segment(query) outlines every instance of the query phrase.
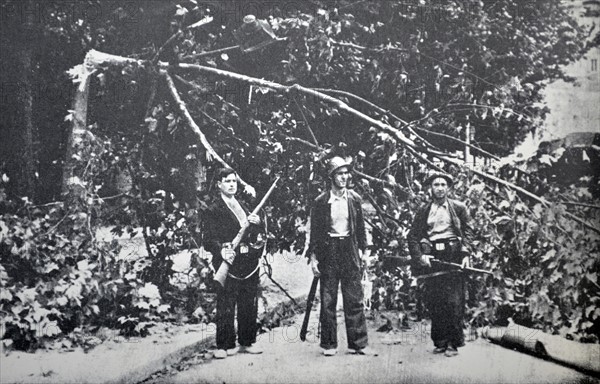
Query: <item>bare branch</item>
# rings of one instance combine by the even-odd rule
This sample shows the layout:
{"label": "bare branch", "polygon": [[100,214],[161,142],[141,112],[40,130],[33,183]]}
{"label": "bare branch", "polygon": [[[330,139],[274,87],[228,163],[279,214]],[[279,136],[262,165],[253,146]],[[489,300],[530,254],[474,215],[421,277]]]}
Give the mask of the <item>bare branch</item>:
{"label": "bare branch", "polygon": [[331,39],[330,40],[331,44],[343,47],[352,48],[360,50],[363,50],[377,52],[391,51],[408,52],[408,49],[395,47],[390,45],[382,47],[377,48],[367,47],[362,46],[352,43],[345,42],[341,42]]}
{"label": "bare branch", "polygon": [[209,56],[221,53],[227,52],[232,50],[239,49],[239,45],[235,45],[233,46],[227,47],[210,51],[202,52],[195,54],[184,56],[181,58],[185,60],[189,59],[193,59],[201,57]]}
{"label": "bare branch", "polygon": [[312,138],[315,145],[319,146],[318,140],[317,139],[306,117],[302,108],[297,101],[296,98],[293,98],[294,103],[295,103],[299,110],[304,120],[308,131]]}
{"label": "bare branch", "polygon": [[375,119],[350,107],[345,103],[340,100],[325,94],[297,84],[290,86],[285,86],[281,84],[266,80],[255,78],[224,70],[199,65],[182,63],[171,65],[167,63],[162,63],[163,68],[177,68],[185,70],[193,70],[213,74],[218,76],[232,79],[263,87],[269,88],[284,94],[292,92],[302,93],[315,99],[330,103],[342,110],[357,117],[366,122],[393,136],[405,145],[413,147],[415,146],[414,142],[406,137],[402,132],[386,123]]}
{"label": "bare branch", "polygon": [[[164,78],[171,93],[181,113],[194,133],[196,134],[207,152],[207,156],[210,160],[211,157],[215,159],[224,166],[226,167],[233,168],[219,156],[208,141],[206,137],[195,122],[189,112],[184,102],[179,95],[172,78],[171,77],[166,70],[161,70],[160,73]],[[239,176],[240,183],[252,191],[256,190]]]}
{"label": "bare branch", "polygon": [[484,150],[477,146],[471,144],[459,139],[449,135],[432,131],[426,129],[415,127],[416,130],[429,134],[440,137],[443,137],[462,144],[467,146],[478,151],[495,160],[499,161],[502,160],[498,157]]}

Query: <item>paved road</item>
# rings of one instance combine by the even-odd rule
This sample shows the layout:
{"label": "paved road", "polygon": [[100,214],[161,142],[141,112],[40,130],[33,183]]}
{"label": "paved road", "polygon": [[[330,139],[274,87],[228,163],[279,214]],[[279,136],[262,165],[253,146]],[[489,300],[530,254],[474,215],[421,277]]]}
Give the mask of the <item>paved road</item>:
{"label": "paved road", "polygon": [[[344,339],[345,332],[342,315],[339,310],[338,318],[341,349],[335,357],[321,356],[316,335],[316,323],[312,322],[307,342],[300,342],[298,336],[302,315],[294,317],[291,324],[261,335],[257,343],[265,350],[262,355],[239,354],[222,360],[206,359],[184,371],[154,379],[153,383],[596,383],[600,381],[566,367],[492,344],[482,339],[468,342],[458,356],[450,358],[431,354],[432,347],[427,330],[421,333],[420,324],[416,323],[411,330],[405,332],[387,333],[376,332],[377,327],[383,323],[378,319],[369,320],[369,334],[371,345],[379,351],[379,356],[371,357],[348,354]],[[311,318],[317,319],[319,314],[316,310]]]}

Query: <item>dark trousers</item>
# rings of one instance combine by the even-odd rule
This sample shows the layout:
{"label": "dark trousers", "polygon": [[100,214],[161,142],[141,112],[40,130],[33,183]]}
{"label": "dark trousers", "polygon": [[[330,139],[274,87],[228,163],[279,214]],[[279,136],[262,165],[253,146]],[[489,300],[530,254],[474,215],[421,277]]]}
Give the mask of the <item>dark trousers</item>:
{"label": "dark trousers", "polygon": [[[446,347],[449,345],[456,347],[464,346],[463,322],[465,301],[464,283],[464,279],[461,273],[457,272],[448,274],[427,279],[425,284],[426,294],[426,305],[431,318],[431,337],[436,347]],[[460,263],[460,254],[450,250],[440,252],[436,251],[432,252],[435,258],[445,261],[456,263]],[[434,268],[435,271],[443,270],[442,268],[438,269]]]}
{"label": "dark trousers", "polygon": [[257,323],[257,292],[259,277],[258,271],[246,280],[238,280],[231,277],[227,277],[224,288],[219,288],[217,292],[217,305],[216,322],[217,330],[216,341],[218,349],[233,349],[236,345],[236,336],[234,323],[235,317],[235,310],[237,304],[237,314],[238,330],[237,335],[238,341],[241,346],[250,346],[256,341]]}
{"label": "dark trousers", "polygon": [[330,253],[321,266],[320,288],[321,302],[321,311],[320,315],[321,329],[321,337],[320,346],[325,349],[337,348],[337,321],[336,314],[338,287],[341,284],[348,348],[353,349],[363,349],[368,343],[367,328],[363,305],[363,292],[361,282],[361,272],[357,264],[358,256],[350,238],[331,239]]}

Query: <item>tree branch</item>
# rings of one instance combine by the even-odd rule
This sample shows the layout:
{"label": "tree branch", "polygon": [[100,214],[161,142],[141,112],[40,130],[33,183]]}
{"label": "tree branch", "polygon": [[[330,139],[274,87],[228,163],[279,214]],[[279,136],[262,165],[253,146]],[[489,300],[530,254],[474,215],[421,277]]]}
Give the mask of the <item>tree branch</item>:
{"label": "tree branch", "polygon": [[319,144],[317,139],[312,129],[311,128],[309,123],[301,107],[297,101],[294,97],[293,100],[300,112],[306,124],[307,129],[314,143],[319,148]]}
{"label": "tree branch", "polygon": [[159,49],[155,55],[152,61],[153,65],[157,63],[163,51],[176,39],[180,36],[186,31],[194,29],[207,24],[213,21],[213,17],[208,16],[195,23],[188,26],[184,29],[179,31],[171,36]]}
{"label": "tree branch", "polygon": [[[181,113],[194,133],[195,133],[206,150],[208,159],[210,162],[211,157],[215,159],[225,167],[233,168],[219,156],[208,141],[206,137],[195,122],[189,112],[184,102],[180,97],[173,80],[166,70],[161,70],[160,73],[164,78],[173,98],[178,106]],[[238,175],[240,182],[246,188],[247,192],[254,196],[255,193],[255,189],[241,178],[238,173]]]}
{"label": "tree branch", "polygon": [[[170,84],[171,91],[178,102],[179,107],[191,126],[198,135],[203,143],[207,145],[208,153],[214,153],[216,159],[228,166],[214,151],[198,127],[194,122],[178,94],[171,78],[165,70],[171,68],[185,70],[192,70],[244,82],[272,89],[285,95],[293,92],[301,93],[319,100],[333,104],[341,110],[353,115],[379,129],[390,134],[404,144],[408,150],[436,170],[442,170],[416,150],[415,143],[396,128],[352,108],[340,100],[315,90],[297,84],[290,86],[285,86],[271,81],[255,78],[237,73],[200,65],[182,63],[174,64],[159,62],[158,65],[163,69],[162,73]],[[86,63],[95,66],[108,63],[118,65],[136,64],[141,65],[144,61],[107,54],[93,50],[86,57]],[[519,187],[512,183],[475,169],[470,170],[488,180],[504,185],[541,203],[545,206],[550,206],[549,202],[542,198]],[[600,230],[579,218],[567,212],[566,216],[599,233]],[[440,158],[464,169],[464,164],[447,156],[438,155]],[[470,107],[490,107],[474,104],[466,104]],[[250,185],[241,180],[244,185],[253,189]]]}
{"label": "tree branch", "polygon": [[396,120],[403,124],[403,128],[407,129],[427,146],[433,148],[437,148],[430,143],[424,138],[416,132],[415,132],[411,126],[411,124],[394,114],[390,111],[383,108],[359,96],[347,91],[333,89],[321,88],[311,88],[314,90],[323,92],[327,92],[341,95],[349,97],[359,101],[359,102],[363,103],[376,110],[384,115],[390,116]]}
{"label": "tree branch", "polygon": [[[473,168],[470,171],[477,174],[490,181],[492,181],[507,187],[540,203],[546,207],[550,207],[553,203],[549,202],[543,198],[536,195],[524,189],[504,180]],[[597,228],[590,224],[586,222],[582,219],[574,215],[569,212],[565,212],[565,216],[566,216],[588,228],[600,234],[600,229]],[[444,157],[442,159],[459,166],[463,166],[460,164],[455,160],[450,158]]]}
{"label": "tree branch", "polygon": [[292,92],[302,93],[315,99],[330,103],[336,106],[340,109],[359,118],[364,121],[395,137],[399,141],[408,146],[414,147],[415,145],[413,141],[409,139],[401,132],[397,129],[381,121],[375,119],[350,107],[345,103],[340,100],[325,94],[297,84],[290,86],[285,86],[281,84],[232,72],[200,65],[183,63],[175,64],[162,63],[162,68],[176,68],[184,70],[194,70],[244,82],[262,87],[269,88],[281,93],[288,94]]}
{"label": "tree branch", "polygon": [[374,48],[361,46],[353,43],[344,42],[340,42],[332,39],[329,39],[329,40],[333,46],[334,45],[362,50],[377,52],[390,51],[390,50],[402,52],[408,52],[408,49],[395,47],[391,46],[390,45],[378,48]]}
{"label": "tree branch", "polygon": [[471,144],[459,139],[449,135],[432,131],[426,129],[415,127],[416,130],[429,134],[440,137],[443,137],[462,144],[478,151],[495,160],[499,161],[502,160],[498,157],[484,150],[477,146]]}
{"label": "tree branch", "polygon": [[188,59],[193,59],[201,57],[213,55],[234,50],[239,48],[239,45],[235,45],[233,46],[227,47],[211,51],[201,52],[196,54],[188,55],[181,58],[185,60]]}

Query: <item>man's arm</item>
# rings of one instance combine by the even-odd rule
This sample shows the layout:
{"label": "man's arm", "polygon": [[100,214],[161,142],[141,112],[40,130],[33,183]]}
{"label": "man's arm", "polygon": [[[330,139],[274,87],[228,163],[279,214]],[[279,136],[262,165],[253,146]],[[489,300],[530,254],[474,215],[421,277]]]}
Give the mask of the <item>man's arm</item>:
{"label": "man's arm", "polygon": [[216,208],[211,206],[205,212],[205,218],[203,227],[204,229],[204,248],[212,254],[212,263],[214,268],[218,269],[223,260],[221,255],[222,245],[218,235],[220,230],[221,224],[218,219],[219,215],[215,212]]}
{"label": "man's arm", "polygon": [[465,204],[458,202],[457,207],[457,213],[459,220],[461,224],[461,230],[463,238],[461,252],[467,255],[471,253],[471,246],[474,239],[473,228],[472,221],[468,212],[468,210]]}
{"label": "man's arm", "polygon": [[311,208],[310,213],[309,242],[306,254],[306,256],[309,260],[310,265],[314,276],[317,278],[320,276],[320,271],[318,267],[318,262],[316,252],[316,241],[318,234],[317,227],[319,226],[317,221],[316,214],[317,211],[314,202]]}
{"label": "man's arm", "polygon": [[428,244],[426,225],[426,216],[428,213],[427,207],[423,207],[417,211],[410,230],[407,236],[409,251],[413,263],[418,263],[413,265],[425,267],[431,267],[431,260],[433,256],[425,253],[421,247],[421,242],[425,240]]}
{"label": "man's arm", "polygon": [[362,251],[363,255],[368,248],[366,233],[366,230],[363,211],[362,206],[362,202],[360,196],[356,195],[356,202],[355,206],[356,212],[356,232],[357,240],[359,248]]}
{"label": "man's arm", "polygon": [[423,230],[421,221],[422,221],[423,210],[419,209],[415,215],[412,223],[411,228],[407,236],[407,240],[410,254],[412,259],[415,260],[420,259],[422,253],[420,247],[420,241],[426,234]]}

